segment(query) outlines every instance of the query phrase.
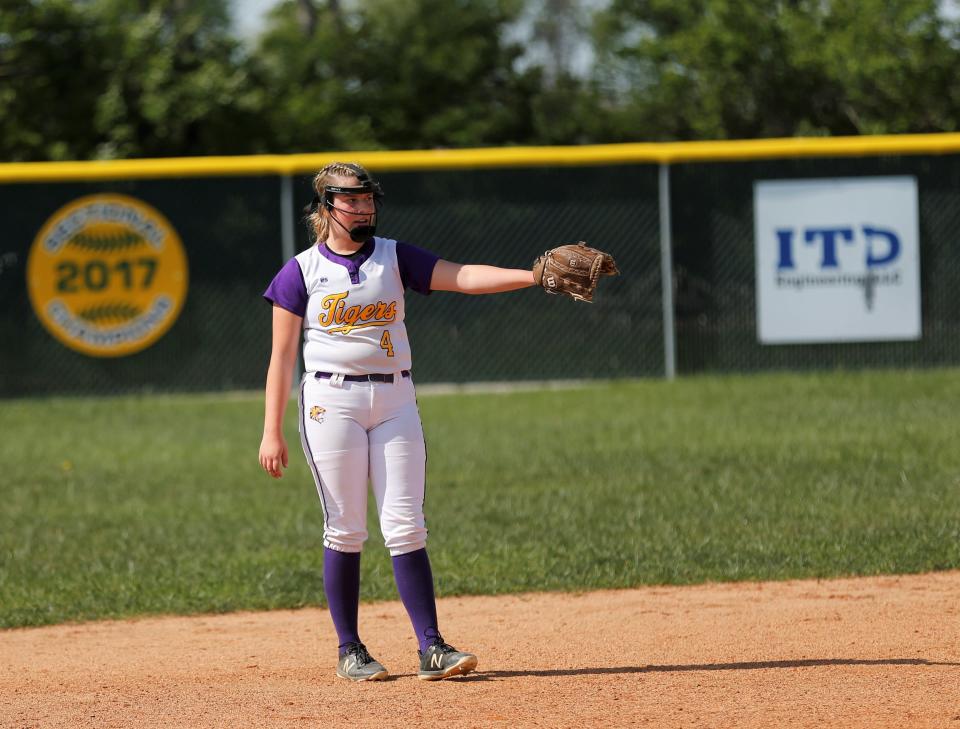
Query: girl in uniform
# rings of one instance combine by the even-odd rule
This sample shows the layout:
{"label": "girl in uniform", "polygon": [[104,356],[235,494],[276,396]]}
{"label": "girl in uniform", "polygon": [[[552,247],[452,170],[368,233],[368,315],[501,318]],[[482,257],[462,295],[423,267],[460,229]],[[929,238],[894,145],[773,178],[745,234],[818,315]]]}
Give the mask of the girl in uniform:
{"label": "girl in uniform", "polygon": [[339,642],[338,676],[355,681],[382,680],[388,671],[369,654],[358,633],[360,554],[366,538],[367,482],[371,482],[385,544],[390,553],[398,592],[410,618],[419,645],[419,678],[431,681],[468,673],[477,666],[477,657],[446,644],[439,631],[423,510],[426,452],[412,378],[411,353],[404,323],[404,293],[408,289],[427,296],[434,290],[486,295],[535,285],[532,271],[452,263],[416,246],[374,235],[381,188],[361,165],[337,162],[326,165],[313,179],[314,196],[308,219],[315,233],[316,244],[286,262],[263,295],[273,305],[272,350],[266,381],[264,430],[258,458],[265,471],[277,479],[288,464],[288,450],[281,428],[301,337],[305,370],[299,390],[299,427],[302,447],[314,477],[324,516],[324,589]]}

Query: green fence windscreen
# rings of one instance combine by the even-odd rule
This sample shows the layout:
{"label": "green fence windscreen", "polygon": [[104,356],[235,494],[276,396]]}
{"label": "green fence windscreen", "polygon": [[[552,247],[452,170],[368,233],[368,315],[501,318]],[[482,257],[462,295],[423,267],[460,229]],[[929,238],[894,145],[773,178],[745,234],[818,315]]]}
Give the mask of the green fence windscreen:
{"label": "green fence windscreen", "polygon": [[[657,209],[657,179],[654,165],[595,168],[525,169],[386,174],[380,177],[387,195],[377,233],[432,250],[446,260],[529,269],[536,256],[555,245],[583,240],[613,253],[625,275],[606,279],[593,305],[574,301],[531,289],[489,296],[470,296],[441,292],[425,297],[408,292],[406,322],[413,352],[414,371],[418,382],[452,382],[562,378],[598,378],[663,374],[663,347]],[[309,190],[307,180],[297,187]]]}
{"label": "green fence windscreen", "polygon": [[[675,336],[678,373],[800,369],[960,365],[960,155],[944,153],[674,163],[669,166],[674,332],[663,332],[658,165],[645,163],[377,172],[386,194],[377,233],[426,248],[451,261],[528,269],[537,255],[556,245],[584,240],[613,254],[624,275],[603,281],[594,304],[578,303],[533,289],[489,296],[407,294],[407,319],[417,383],[662,376],[665,371],[665,340]],[[294,224],[293,253],[310,245],[301,209],[312,197],[309,174],[292,178],[293,198],[284,209],[284,177],[265,175],[74,183],[11,183],[0,185],[0,204],[6,224],[0,251],[0,398],[42,394],[261,389],[270,351],[270,308],[260,295],[284,262],[283,223]],[[908,176],[917,182],[922,330],[919,340],[806,344],[761,344],[758,336],[753,186],[759,181]],[[53,213],[92,193],[129,196],[160,212],[182,239],[190,273],[184,307],[172,327],[152,345],[128,356],[98,357],[69,349],[43,326],[28,296],[28,255],[41,230],[55,230]],[[107,226],[76,244],[84,260],[61,262],[56,286],[103,288],[107,275],[131,288],[133,265],[141,278],[152,272],[141,259],[100,261],[97,245],[129,245],[126,237]],[[90,320],[134,311],[129,304],[106,302],[83,310]]]}
{"label": "green fence windscreen", "polygon": [[[11,397],[50,393],[108,393],[150,390],[188,391],[262,387],[270,349],[270,306],[259,297],[282,264],[281,214],[296,219],[297,252],[309,244],[300,208],[311,198],[309,175],[294,179],[293,210],[281,211],[281,178],[207,178],[59,184],[8,184],[0,187],[8,234],[0,277],[0,396]],[[532,289],[493,296],[466,296],[448,293],[407,296],[407,320],[418,383],[660,375],[663,371],[663,341],[659,263],[657,168],[649,164],[605,167],[480,170],[381,174],[386,200],[377,233],[428,248],[449,261],[527,268],[544,249],[582,239],[613,253],[625,276],[605,280],[595,304],[577,303]],[[25,274],[30,246],[47,220],[62,206],[91,193],[123,194],[148,204],[164,215],[182,239],[189,267],[189,287],[180,317],[155,344],[128,356],[105,358],[79,353],[61,344],[41,324],[28,299]],[[109,267],[114,277],[127,273],[94,259],[91,284],[99,285]]]}

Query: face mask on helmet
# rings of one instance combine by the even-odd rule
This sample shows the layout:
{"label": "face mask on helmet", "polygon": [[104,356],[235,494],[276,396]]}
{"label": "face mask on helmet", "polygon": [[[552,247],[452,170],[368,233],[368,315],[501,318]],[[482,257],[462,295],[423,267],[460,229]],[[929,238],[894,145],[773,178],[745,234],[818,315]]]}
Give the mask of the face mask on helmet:
{"label": "face mask on helmet", "polygon": [[364,243],[375,235],[377,216],[383,197],[383,192],[379,183],[374,180],[362,169],[353,165],[345,165],[353,171],[358,181],[358,185],[348,186],[326,185],[321,196],[315,196],[309,208],[311,213],[321,206],[331,211],[340,209],[335,207],[333,198],[334,194],[373,194],[375,210],[371,217],[369,224],[355,226],[351,229],[347,229],[343,224],[331,215],[331,219],[343,228],[354,242]]}

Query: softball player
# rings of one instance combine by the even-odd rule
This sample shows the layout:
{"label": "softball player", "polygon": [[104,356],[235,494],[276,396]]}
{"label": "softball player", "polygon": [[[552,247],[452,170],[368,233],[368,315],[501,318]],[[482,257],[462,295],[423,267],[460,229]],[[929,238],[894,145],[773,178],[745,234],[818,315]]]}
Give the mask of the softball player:
{"label": "softball player", "polygon": [[477,656],[455,649],[443,640],[438,627],[432,573],[425,546],[427,535],[423,511],[426,451],[411,373],[411,353],[404,322],[404,293],[407,288],[427,296],[433,291],[454,291],[471,294],[496,293],[535,285],[532,271],[452,263],[414,245],[374,236],[382,189],[360,165],[331,162],[313,180],[315,196],[308,217],[316,236],[316,244],[286,262],[263,295],[273,306],[272,354],[266,380],[264,432],[258,458],[263,469],[278,479],[289,460],[281,426],[302,333],[305,370],[299,389],[299,427],[302,447],[313,474],[324,516],[324,588],[339,642],[338,676],[355,681],[381,680],[388,671],[367,652],[358,632],[360,554],[366,539],[367,482],[371,482],[385,544],[391,555],[396,584],[419,644],[419,679],[436,680],[467,673],[477,666]]}

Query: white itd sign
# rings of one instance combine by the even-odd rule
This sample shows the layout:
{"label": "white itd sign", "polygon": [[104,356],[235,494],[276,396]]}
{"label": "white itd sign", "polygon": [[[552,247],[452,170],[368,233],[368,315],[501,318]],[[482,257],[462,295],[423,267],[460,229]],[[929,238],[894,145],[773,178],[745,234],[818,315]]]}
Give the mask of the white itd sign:
{"label": "white itd sign", "polygon": [[764,344],[907,340],[920,339],[921,333],[917,184],[914,176],[800,180],[757,181],[754,190],[758,339]]}

